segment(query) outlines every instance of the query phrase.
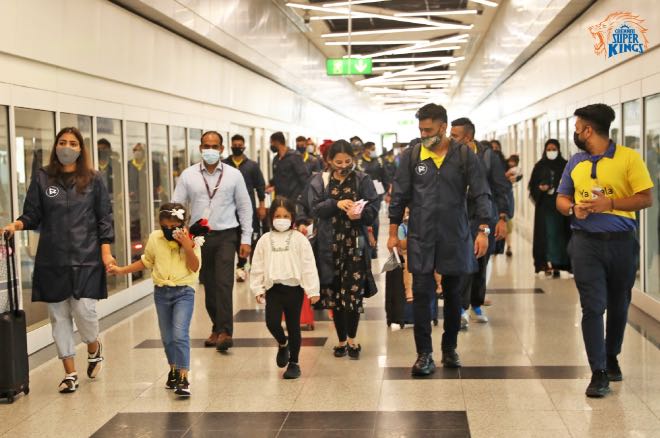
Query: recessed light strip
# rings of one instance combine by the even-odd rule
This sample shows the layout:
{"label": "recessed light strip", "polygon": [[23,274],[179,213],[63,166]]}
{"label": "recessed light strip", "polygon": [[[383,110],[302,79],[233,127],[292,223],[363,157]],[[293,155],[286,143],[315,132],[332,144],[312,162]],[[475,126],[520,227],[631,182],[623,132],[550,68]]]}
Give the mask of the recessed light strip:
{"label": "recessed light strip", "polygon": [[465,9],[463,10],[459,10],[437,11],[424,11],[408,13],[397,13],[393,15],[401,17],[413,17],[436,16],[464,15],[474,15],[479,12],[475,9]]}

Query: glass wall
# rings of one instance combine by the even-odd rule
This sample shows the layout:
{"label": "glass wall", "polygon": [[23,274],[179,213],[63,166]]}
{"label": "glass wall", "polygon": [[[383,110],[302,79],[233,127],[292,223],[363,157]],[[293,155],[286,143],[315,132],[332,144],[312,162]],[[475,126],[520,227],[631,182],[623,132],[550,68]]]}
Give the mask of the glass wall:
{"label": "glass wall", "polygon": [[623,104],[623,145],[640,151],[641,124],[642,120],[640,100],[633,100]]}
{"label": "glass wall", "polygon": [[[123,146],[122,125],[120,120],[105,118],[97,118],[97,136],[98,170],[104,181],[109,192],[113,210],[115,241],[112,245],[112,253],[120,266],[125,266],[127,262],[126,237],[126,212],[124,202],[123,155]],[[128,287],[128,280],[126,276],[107,276],[109,295]]]}
{"label": "glass wall", "polygon": [[660,94],[645,98],[645,128],[646,146],[645,159],[655,186],[654,191],[654,198],[652,207],[646,210],[645,228],[646,232],[645,246],[646,260],[646,280],[645,288],[646,292],[653,295],[655,299],[660,299],[660,179]]}
{"label": "glass wall", "polygon": [[201,154],[199,149],[201,136],[203,132],[202,129],[198,129],[190,128],[188,131],[188,148],[190,160],[191,164],[199,163],[201,160]]}
{"label": "glass wall", "polygon": [[[55,139],[55,116],[53,112],[20,108],[15,108],[15,121],[16,169],[18,181],[17,193],[18,197],[19,212],[22,212],[27,190],[33,174],[48,163]],[[23,303],[27,319],[28,330],[32,330],[47,323],[47,309],[45,303],[32,303],[31,298],[32,276],[39,237],[38,232],[31,231],[17,233],[16,246],[20,253],[21,265]]]}
{"label": "glass wall", "polygon": [[[139,260],[141,256],[148,237],[152,228],[150,221],[150,210],[144,207],[150,205],[148,166],[148,150],[146,124],[128,121],[126,125],[126,136],[128,144],[127,170],[129,199],[130,245],[131,262]],[[144,278],[144,271],[131,274],[134,282]]]}
{"label": "glass wall", "polygon": [[93,157],[91,145],[92,139],[92,116],[79,115],[67,113],[60,113],[60,123],[61,129],[67,127],[76,127],[82,134],[85,146],[89,152],[90,157]]}
{"label": "glass wall", "polygon": [[150,124],[150,140],[149,145],[151,149],[152,165],[153,192],[154,224],[158,224],[158,218],[160,206],[168,202],[171,198],[170,187],[170,177],[168,128],[164,125]]}
{"label": "glass wall", "polygon": [[562,119],[558,121],[558,133],[556,138],[560,143],[560,147],[563,155],[567,157],[567,152],[570,150],[570,146],[567,142],[567,134],[568,130],[567,125],[567,119]]}
{"label": "glass wall", "polygon": [[617,104],[611,106],[615,113],[615,119],[612,123],[610,127],[610,139],[616,144],[621,144],[621,131],[622,121],[621,106]]}
{"label": "glass wall", "polygon": [[186,132],[185,128],[179,127],[169,127],[170,135],[170,139],[172,158],[173,189],[175,188],[179,177],[185,168],[188,167],[188,162],[186,148]]}
{"label": "glass wall", "polygon": [[12,209],[11,182],[10,160],[9,149],[9,138],[8,109],[6,106],[0,106],[0,223],[2,227],[15,219]]}

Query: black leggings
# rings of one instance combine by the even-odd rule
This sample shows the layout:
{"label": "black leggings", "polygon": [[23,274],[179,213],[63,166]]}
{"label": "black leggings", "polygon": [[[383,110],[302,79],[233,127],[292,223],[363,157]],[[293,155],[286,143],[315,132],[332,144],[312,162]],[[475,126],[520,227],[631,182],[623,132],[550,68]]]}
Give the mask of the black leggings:
{"label": "black leggings", "polygon": [[360,318],[360,313],[357,311],[346,311],[348,310],[333,308],[333,319],[339,342],[345,342],[349,338],[353,339],[356,337]]}
{"label": "black leggings", "polygon": [[298,363],[299,352],[301,345],[301,340],[300,319],[304,292],[301,287],[292,287],[279,284],[276,284],[266,292],[266,324],[270,332],[280,345],[287,343],[287,338],[282,327],[282,313],[284,312],[288,336],[288,340],[290,353],[290,362]]}

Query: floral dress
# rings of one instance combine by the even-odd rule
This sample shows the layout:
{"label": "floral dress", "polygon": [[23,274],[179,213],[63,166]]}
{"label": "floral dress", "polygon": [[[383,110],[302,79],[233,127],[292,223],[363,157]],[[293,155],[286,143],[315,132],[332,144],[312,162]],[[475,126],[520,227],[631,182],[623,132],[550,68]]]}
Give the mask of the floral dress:
{"label": "floral dress", "polygon": [[[332,309],[339,309],[363,313],[362,301],[366,276],[364,250],[359,247],[362,234],[362,227],[360,221],[351,221],[346,213],[341,211],[332,218],[333,236],[332,248],[335,273],[333,284],[331,287],[323,289],[321,293],[324,307]],[[329,183],[328,190],[329,196],[337,201],[346,200],[357,201],[356,184],[356,177],[354,171],[342,182],[332,177]]]}

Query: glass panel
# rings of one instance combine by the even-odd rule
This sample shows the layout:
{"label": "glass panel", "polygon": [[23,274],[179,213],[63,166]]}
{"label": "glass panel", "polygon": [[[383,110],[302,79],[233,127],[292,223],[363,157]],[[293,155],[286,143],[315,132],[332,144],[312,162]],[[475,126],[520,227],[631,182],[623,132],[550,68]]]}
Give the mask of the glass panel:
{"label": "glass panel", "polygon": [[201,136],[203,132],[199,129],[189,128],[188,131],[188,148],[190,159],[190,163],[193,164],[201,162],[201,154],[199,149]]}
{"label": "glass panel", "polygon": [[640,100],[633,100],[635,101],[630,101],[623,104],[623,145],[630,147],[639,151],[640,149],[641,121],[642,123],[641,109]]}
{"label": "glass panel", "polygon": [[660,300],[660,174],[660,93],[645,99],[646,154],[645,159],[655,186],[654,191],[654,203],[646,212],[646,237],[645,241],[646,261],[646,282],[645,291]]}
{"label": "glass panel", "polygon": [[551,122],[550,127],[550,138],[558,138],[558,134],[557,127],[559,122],[557,121],[553,121],[555,122]]}
{"label": "glass panel", "polygon": [[562,151],[566,151],[568,147],[566,139],[567,139],[567,119],[563,119],[558,122],[558,134],[557,139],[560,143],[560,147]]}
{"label": "glass panel", "polygon": [[621,113],[621,106],[619,104],[611,106],[615,113],[615,119],[612,123],[610,127],[610,137],[614,142],[616,144],[620,144],[621,140],[621,135],[620,137],[622,120]]}
{"label": "glass panel", "polygon": [[92,117],[90,116],[79,115],[67,113],[60,113],[60,124],[61,128],[70,127],[76,127],[81,133],[83,137],[84,143],[92,157],[91,148],[92,126]]}
{"label": "glass panel", "polygon": [[[16,137],[15,141],[18,184],[18,199],[19,211],[22,212],[27,190],[34,172],[48,163],[55,139],[55,120],[53,112],[28,109],[16,107],[15,112]],[[16,245],[20,254],[21,265],[23,305],[26,312],[28,331],[32,330],[47,323],[48,317],[46,303],[32,303],[31,298],[32,276],[39,237],[37,232],[30,231],[28,232],[17,233]]]}
{"label": "glass panel", "polygon": [[0,224],[7,224],[16,218],[12,213],[11,178],[10,167],[9,144],[8,115],[8,108],[5,106],[0,106]]}
{"label": "glass panel", "polygon": [[575,131],[575,124],[577,117],[573,116],[568,120],[568,131],[567,140],[568,144],[567,149],[568,153],[567,160],[571,156],[576,154],[580,152],[580,150],[575,144],[573,140],[573,134]]}
{"label": "glass panel", "polygon": [[186,135],[185,128],[179,127],[170,127],[170,136],[172,156],[172,170],[174,185],[175,188],[179,177],[183,171],[188,166],[188,162],[186,152]]}
{"label": "glass panel", "polygon": [[[105,182],[109,192],[113,210],[115,241],[112,245],[112,253],[120,266],[126,266],[127,260],[125,218],[126,213],[124,201],[123,158],[123,142],[121,121],[107,118],[97,118],[97,135],[98,169]],[[107,276],[109,295],[128,287],[128,276]]]}
{"label": "glass panel", "polygon": [[151,148],[152,160],[153,193],[154,216],[155,216],[154,224],[158,224],[158,214],[160,206],[168,202],[171,198],[169,177],[169,160],[168,131],[167,126],[151,124],[150,131],[151,140],[149,144]]}
{"label": "glass panel", "polygon": [[[130,222],[131,262],[139,260],[151,230],[150,219],[150,210],[148,168],[147,161],[148,153],[146,123],[126,122],[126,133],[129,150],[127,160],[128,189],[129,193],[129,218]],[[145,271],[131,274],[134,282],[144,278]]]}

